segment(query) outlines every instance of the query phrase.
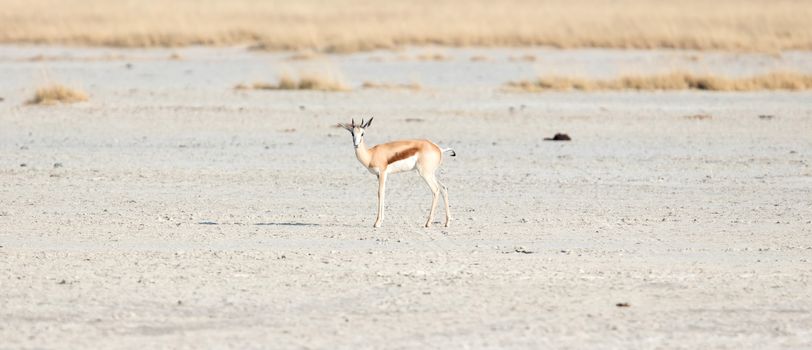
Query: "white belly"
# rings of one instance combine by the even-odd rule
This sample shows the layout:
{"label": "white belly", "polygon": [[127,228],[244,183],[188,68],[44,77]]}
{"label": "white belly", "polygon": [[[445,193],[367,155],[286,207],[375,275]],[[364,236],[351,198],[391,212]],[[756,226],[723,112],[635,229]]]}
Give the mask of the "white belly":
{"label": "white belly", "polygon": [[410,171],[415,169],[417,160],[417,156],[415,154],[414,156],[397,161],[392,163],[387,166],[386,171],[387,174],[392,174],[401,172]]}

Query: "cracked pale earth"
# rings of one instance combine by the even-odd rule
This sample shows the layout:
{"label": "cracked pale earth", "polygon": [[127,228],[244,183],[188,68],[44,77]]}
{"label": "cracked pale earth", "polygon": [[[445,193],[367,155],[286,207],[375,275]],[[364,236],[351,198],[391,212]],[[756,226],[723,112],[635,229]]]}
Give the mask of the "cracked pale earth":
{"label": "cracked pale earth", "polygon": [[[166,61],[167,52],[127,51],[109,60],[20,61],[40,48],[3,47],[0,68],[0,218],[0,348],[619,348],[812,348],[812,167],[812,94],[773,92],[753,93],[520,93],[501,91],[500,84],[533,71],[526,63],[501,61],[391,62],[370,63],[362,53],[332,59],[355,88],[364,77],[417,77],[423,91],[360,90],[339,93],[232,90],[235,83],[273,79],[273,64],[285,56],[223,49],[181,51],[182,60]],[[389,178],[385,227],[373,230],[376,182],[354,157],[350,136],[335,123],[376,117],[366,136],[370,145],[398,138],[424,137],[456,149],[458,157],[445,159],[440,177],[450,189],[452,227],[423,228],[431,193],[415,172]],[[91,100],[74,105],[30,106],[23,103],[45,79],[85,89]],[[549,54],[590,57],[600,66],[601,53],[575,51]],[[542,141],[557,132],[569,133],[572,142]],[[639,53],[610,53],[633,62]],[[793,58],[808,68],[809,55]],[[55,49],[82,56],[82,49]],[[491,80],[498,68],[508,73]],[[454,85],[454,76],[469,83]]]}

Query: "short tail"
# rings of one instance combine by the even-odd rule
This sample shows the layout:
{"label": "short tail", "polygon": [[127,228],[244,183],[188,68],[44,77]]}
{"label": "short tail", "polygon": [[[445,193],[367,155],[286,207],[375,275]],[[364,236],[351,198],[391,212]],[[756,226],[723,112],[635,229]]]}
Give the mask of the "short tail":
{"label": "short tail", "polygon": [[450,156],[455,157],[456,155],[456,153],[454,149],[450,148],[443,148],[445,149],[441,149],[442,154],[443,153],[450,152]]}

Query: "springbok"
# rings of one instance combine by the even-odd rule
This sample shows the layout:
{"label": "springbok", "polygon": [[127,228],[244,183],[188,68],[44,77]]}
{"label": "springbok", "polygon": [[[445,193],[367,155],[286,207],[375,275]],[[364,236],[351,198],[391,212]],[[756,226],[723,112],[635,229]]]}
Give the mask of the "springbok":
{"label": "springbok", "polygon": [[433,198],[428,218],[424,227],[430,227],[438,200],[440,191],[442,191],[445,205],[445,227],[449,227],[450,219],[448,192],[446,186],[439,182],[436,177],[436,172],[442,163],[442,153],[451,152],[451,157],[456,155],[453,149],[442,149],[431,141],[425,140],[401,140],[377,145],[368,149],[364,141],[365,129],[370,126],[373,119],[372,117],[365,124],[363,118],[360,125],[356,125],[353,119],[351,124],[338,124],[352,134],[357,160],[373,174],[377,176],[379,181],[378,196],[377,218],[374,224],[376,228],[381,226],[384,216],[384,207],[385,187],[387,176],[391,174],[413,170],[417,170],[420,176],[425,180],[432,192]]}

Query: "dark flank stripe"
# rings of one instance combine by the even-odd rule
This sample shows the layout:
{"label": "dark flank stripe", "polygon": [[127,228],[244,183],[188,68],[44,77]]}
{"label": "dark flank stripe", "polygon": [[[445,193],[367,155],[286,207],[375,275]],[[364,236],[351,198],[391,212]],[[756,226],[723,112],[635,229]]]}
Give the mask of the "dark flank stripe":
{"label": "dark flank stripe", "polygon": [[397,152],[393,155],[387,159],[387,165],[391,164],[398,161],[408,158],[412,156],[418,152],[418,148],[417,147],[413,147],[400,152]]}

